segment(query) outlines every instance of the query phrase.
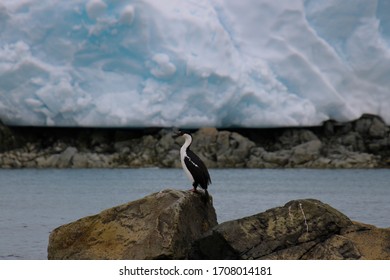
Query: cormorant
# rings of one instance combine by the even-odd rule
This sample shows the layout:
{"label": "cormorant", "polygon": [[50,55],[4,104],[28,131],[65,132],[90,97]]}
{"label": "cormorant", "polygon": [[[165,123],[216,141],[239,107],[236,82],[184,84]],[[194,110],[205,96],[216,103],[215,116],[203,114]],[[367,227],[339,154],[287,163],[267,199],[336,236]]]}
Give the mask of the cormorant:
{"label": "cormorant", "polygon": [[209,194],[207,189],[209,184],[211,184],[211,179],[208,171],[206,166],[202,160],[189,148],[192,142],[192,137],[190,133],[179,130],[174,136],[175,138],[180,136],[184,137],[185,141],[183,145],[180,150],[180,155],[182,167],[187,176],[192,183],[193,188],[192,191],[197,193],[197,187],[200,186],[205,191],[205,195],[208,201]]}

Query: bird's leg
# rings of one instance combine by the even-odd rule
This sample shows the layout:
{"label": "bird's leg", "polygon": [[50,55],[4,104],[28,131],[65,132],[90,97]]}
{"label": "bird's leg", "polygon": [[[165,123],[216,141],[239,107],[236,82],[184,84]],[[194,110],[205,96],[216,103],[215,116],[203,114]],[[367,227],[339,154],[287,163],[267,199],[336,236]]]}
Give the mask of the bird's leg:
{"label": "bird's leg", "polygon": [[197,193],[197,186],[198,184],[194,182],[192,186],[193,186],[193,188],[189,190],[195,193]]}

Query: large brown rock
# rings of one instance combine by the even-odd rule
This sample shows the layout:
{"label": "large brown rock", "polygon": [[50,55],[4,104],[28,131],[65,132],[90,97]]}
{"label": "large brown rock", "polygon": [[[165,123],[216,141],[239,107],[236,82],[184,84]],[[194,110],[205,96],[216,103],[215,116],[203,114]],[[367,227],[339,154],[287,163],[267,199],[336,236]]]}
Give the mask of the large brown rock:
{"label": "large brown rock", "polygon": [[205,202],[201,195],[186,191],[170,190],[164,190],[145,197],[139,200],[105,210],[99,214],[87,217],[55,229],[50,235],[49,239],[48,254],[48,259],[183,259],[187,258],[191,243],[217,224],[216,213],[211,201]]}
{"label": "large brown rock", "polygon": [[357,222],[354,222],[353,226],[343,230],[342,235],[353,242],[353,243],[361,254],[361,259],[374,260],[390,260],[390,228],[378,228],[374,226],[361,223]]}
{"label": "large brown rock", "polygon": [[195,242],[191,254],[191,258],[208,259],[341,259],[390,259],[390,229],[378,229],[372,226],[366,226],[353,222],[346,216],[330,206],[317,200],[309,199],[291,201],[282,207],[273,208],[262,213],[236,220],[223,223],[215,227],[207,234]]}
{"label": "large brown rock", "polygon": [[48,259],[277,259],[281,260],[292,259],[329,259],[333,260],[348,259],[390,259],[390,228],[384,229],[352,221],[346,216],[330,206],[314,199],[293,200],[281,207],[274,208],[258,214],[240,219],[217,224],[216,215],[211,201],[205,202],[201,195],[183,191],[166,190],[149,195],[142,199],[112,208],[106,210],[97,215],[87,217],[55,229],[51,234],[49,240]]}

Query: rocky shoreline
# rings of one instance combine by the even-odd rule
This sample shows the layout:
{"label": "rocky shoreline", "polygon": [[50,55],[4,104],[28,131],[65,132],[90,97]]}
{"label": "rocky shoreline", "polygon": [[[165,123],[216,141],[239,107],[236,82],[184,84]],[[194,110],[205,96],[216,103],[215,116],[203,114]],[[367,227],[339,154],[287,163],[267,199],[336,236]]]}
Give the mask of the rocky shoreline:
{"label": "rocky shoreline", "polygon": [[[390,128],[378,116],[364,115],[360,119],[346,123],[327,121],[321,127],[298,128],[242,129],[221,130],[213,128],[204,128],[194,131],[194,142],[192,147],[210,168],[388,168],[390,164]],[[0,168],[129,168],[150,167],[175,168],[180,167],[179,154],[180,140],[174,140],[170,129],[151,128],[145,129],[64,128],[20,127],[7,127],[0,123]]]}
{"label": "rocky shoreline", "polygon": [[96,215],[85,217],[54,229],[50,234],[48,246],[48,259],[91,259],[95,260],[106,259],[242,259],[312,260],[375,259],[390,260],[390,228],[385,229],[353,221],[339,211],[320,201],[313,199],[302,199],[290,201],[283,206],[273,208],[258,214],[218,224],[216,213],[211,200],[207,203],[197,194],[187,191],[168,189],[147,196],[141,199],[107,209]]}

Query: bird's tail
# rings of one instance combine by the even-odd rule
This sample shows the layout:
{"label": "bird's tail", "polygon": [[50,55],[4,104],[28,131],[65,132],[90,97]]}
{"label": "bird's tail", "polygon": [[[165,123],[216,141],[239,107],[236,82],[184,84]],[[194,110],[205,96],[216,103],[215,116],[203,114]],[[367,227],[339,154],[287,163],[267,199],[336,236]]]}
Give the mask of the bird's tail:
{"label": "bird's tail", "polygon": [[210,199],[210,197],[207,189],[204,190],[204,195],[203,199],[206,204],[209,203]]}

